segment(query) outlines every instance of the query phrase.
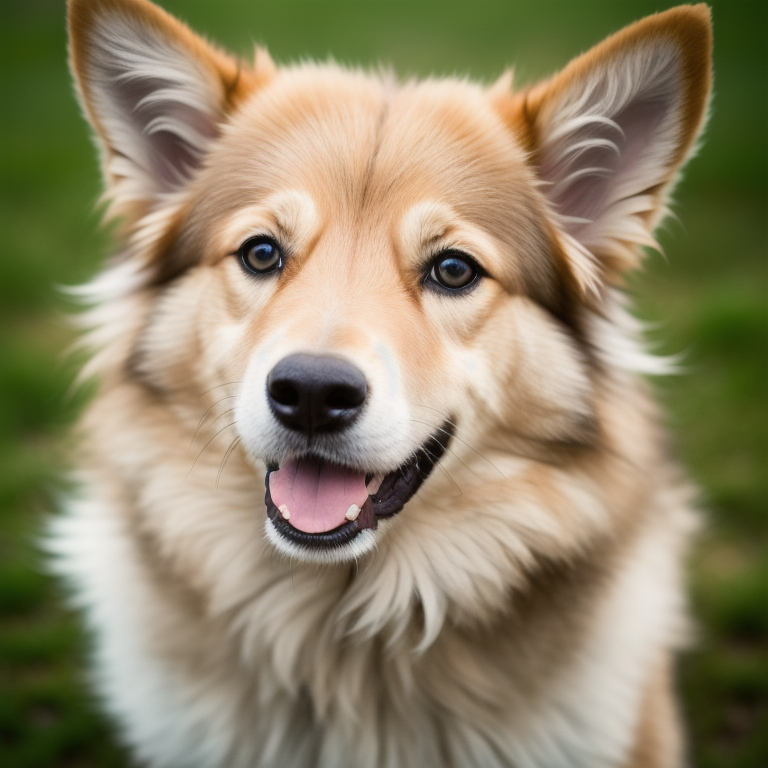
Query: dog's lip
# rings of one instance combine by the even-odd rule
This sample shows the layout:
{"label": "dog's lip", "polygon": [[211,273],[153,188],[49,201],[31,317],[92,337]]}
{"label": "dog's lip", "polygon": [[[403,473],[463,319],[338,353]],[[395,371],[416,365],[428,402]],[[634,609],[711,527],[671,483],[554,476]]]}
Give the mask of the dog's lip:
{"label": "dog's lip", "polygon": [[308,533],[297,529],[284,518],[272,499],[269,486],[269,475],[278,469],[278,465],[269,465],[265,479],[265,501],[267,514],[276,531],[290,541],[306,549],[315,549],[319,550],[342,547],[350,542],[366,528],[376,528],[379,519],[392,517],[400,511],[421,486],[446,451],[454,432],[454,423],[447,421],[424,442],[418,451],[410,456],[395,470],[385,475],[377,491],[368,497],[357,519],[346,522],[333,530],[317,533]]}

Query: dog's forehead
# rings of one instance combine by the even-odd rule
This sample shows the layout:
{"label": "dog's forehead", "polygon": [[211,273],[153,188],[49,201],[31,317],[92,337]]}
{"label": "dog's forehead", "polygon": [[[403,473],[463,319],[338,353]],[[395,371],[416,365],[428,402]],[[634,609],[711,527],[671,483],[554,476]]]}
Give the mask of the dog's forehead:
{"label": "dog's forehead", "polygon": [[359,213],[363,207],[401,217],[411,205],[432,199],[481,224],[490,217],[498,224],[494,204],[507,209],[533,193],[534,186],[523,152],[481,88],[463,81],[441,80],[396,85],[391,78],[338,69],[307,66],[284,72],[268,87],[254,95],[227,128],[212,164],[217,178],[253,200],[262,199],[284,188],[306,189],[327,219]]}
{"label": "dog's forehead", "polygon": [[379,253],[397,253],[406,269],[416,268],[431,245],[429,235],[437,227],[434,216],[418,221],[413,212],[441,210],[441,221],[452,215],[466,236],[451,246],[471,248],[475,232],[504,259],[483,264],[511,290],[548,291],[555,271],[551,263],[552,242],[543,200],[523,149],[483,88],[465,81],[446,79],[397,84],[392,78],[327,66],[308,65],[282,72],[248,100],[226,125],[198,181],[179,241],[186,251],[199,251],[199,242],[212,259],[239,246],[237,238],[222,242],[219,233],[243,213],[283,198],[286,191],[297,191],[312,204],[298,208],[311,214],[312,232],[306,220],[294,236],[309,242],[327,232],[335,244],[365,242]]}

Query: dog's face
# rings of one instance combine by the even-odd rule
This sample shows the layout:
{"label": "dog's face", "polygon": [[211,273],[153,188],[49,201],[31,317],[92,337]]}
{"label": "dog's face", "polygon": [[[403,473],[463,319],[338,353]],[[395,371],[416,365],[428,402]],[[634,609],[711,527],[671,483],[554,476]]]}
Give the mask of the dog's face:
{"label": "dog's face", "polygon": [[[269,533],[276,545],[297,555],[350,556],[374,545],[378,521],[402,509],[457,432],[483,418],[538,439],[579,440],[583,435],[592,409],[582,354],[545,303],[558,310],[563,289],[556,243],[547,228],[544,203],[518,143],[481,89],[458,83],[415,85],[398,92],[384,81],[316,68],[278,75],[241,109],[212,150],[187,199],[173,245],[189,263],[144,335],[135,364],[161,388],[188,386],[191,372],[201,393],[228,381],[241,382],[235,404],[236,429],[245,449],[272,469]],[[560,374],[553,392],[539,387],[546,358],[559,360]],[[513,414],[533,408],[542,414],[525,425]],[[177,330],[180,321],[194,343],[180,343]],[[509,398],[482,389],[490,381]],[[525,348],[525,337],[537,338],[537,350]],[[279,484],[290,473],[291,490]],[[489,403],[501,411],[489,417]]]}
{"label": "dog's face", "polygon": [[707,68],[705,57],[679,39],[676,23],[646,21],[630,40],[608,42],[548,84],[518,95],[504,78],[490,89],[451,80],[399,85],[389,78],[309,65],[279,71],[262,52],[252,69],[237,65],[145,1],[75,3],[72,14],[73,60],[87,110],[101,136],[114,204],[129,221],[129,252],[144,292],[144,314],[130,343],[129,374],[171,400],[193,434],[202,414],[226,397],[234,418],[226,442],[265,471],[266,531],[276,548],[298,558],[320,561],[354,559],[377,546],[418,492],[423,503],[439,507],[447,482],[436,475],[453,461],[472,466],[500,451],[526,457],[593,448],[600,432],[595,393],[602,364],[595,329],[610,285],[634,257],[635,243],[645,242],[663,204],[663,192],[692,143],[703,115],[707,90],[693,86],[685,74],[693,66]]}
{"label": "dog's face", "polygon": [[[377,520],[394,515],[412,496],[457,431],[476,421],[501,394],[482,392],[482,382],[492,382],[512,400],[496,416],[506,429],[522,429],[513,412],[537,408],[547,415],[529,424],[536,438],[579,439],[590,412],[589,385],[578,348],[541,303],[560,291],[556,247],[545,227],[544,206],[521,150],[480,89],[457,84],[414,86],[392,95],[384,83],[326,69],[279,76],[238,114],[201,175],[179,234],[179,242],[194,244],[196,266],[183,279],[200,286],[188,308],[190,329],[209,343],[203,359],[220,358],[221,370],[199,384],[201,392],[223,381],[240,381],[235,414],[238,434],[249,453],[281,471],[270,475],[271,515],[267,528],[274,543],[299,555],[315,552],[348,556],[374,544]],[[536,387],[545,374],[516,337],[523,331],[561,362],[555,394]],[[158,322],[152,330],[152,348],[175,342],[172,330]],[[170,356],[164,350],[146,369],[159,373]],[[200,306],[215,306],[217,318],[200,318]],[[277,483],[289,472],[293,493]],[[257,148],[243,159],[242,146]],[[197,370],[193,357],[182,368]],[[378,494],[367,492],[386,479]],[[178,323],[178,310],[165,315]]]}

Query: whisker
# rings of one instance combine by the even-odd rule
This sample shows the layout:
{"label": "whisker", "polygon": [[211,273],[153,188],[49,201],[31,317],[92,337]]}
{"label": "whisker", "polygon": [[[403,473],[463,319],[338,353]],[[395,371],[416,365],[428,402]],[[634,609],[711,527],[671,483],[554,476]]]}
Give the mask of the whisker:
{"label": "whisker", "polygon": [[198,461],[207,448],[214,439],[225,430],[235,425],[238,421],[234,421],[227,425],[215,433],[209,440],[202,449],[194,461],[192,466],[186,476],[188,478],[191,473],[194,469]]}
{"label": "whisker", "polygon": [[440,470],[456,489],[458,496],[462,496],[463,492],[458,484],[450,475],[447,471],[446,468],[441,465],[438,458],[427,449],[422,446],[420,449],[432,462],[433,467],[436,467]]}
{"label": "whisker", "polygon": [[[480,477],[479,473],[469,467],[450,446],[445,449],[454,456],[454,458],[469,472],[479,477]],[[433,425],[428,422],[425,422],[413,419],[409,419],[414,423],[417,423],[432,427]],[[444,432],[447,434],[447,430],[438,430]]]}
{"label": "whisker", "polygon": [[[473,452],[480,458],[491,466],[502,478],[506,478],[503,472],[485,456],[466,441],[460,438],[454,433],[453,438],[457,440]],[[445,416],[445,414],[438,409],[428,406],[417,404],[416,407],[424,408],[432,410],[444,417],[445,423],[457,429],[457,425]],[[416,420],[411,420],[417,423],[422,423],[432,427],[437,431],[447,434],[447,430],[427,422],[420,422]]]}
{"label": "whisker", "polygon": [[215,487],[218,488],[221,475],[226,464],[231,454],[236,447],[241,441],[241,437],[238,435],[228,448],[220,465],[219,470],[217,475]]}
{"label": "whisker", "polygon": [[[414,439],[410,439],[415,448],[414,455],[419,452],[423,452],[430,460],[433,466],[438,468],[454,486],[458,492],[458,495],[464,495],[460,487],[447,471],[440,463],[438,458],[422,445],[417,443]],[[400,469],[402,476],[402,466]]]}
{"label": "whisker", "polygon": [[222,384],[217,385],[201,393],[197,398],[200,399],[211,392],[219,388],[227,386],[238,385],[242,383],[241,381],[235,381],[233,382],[226,382]]}
{"label": "whisker", "polygon": [[[237,397],[237,395],[233,395],[229,396],[226,396],[217,401],[205,411],[199,422],[196,430],[190,442],[190,447],[194,442],[208,413],[220,403],[227,399]],[[220,414],[216,417],[217,419],[234,410],[234,407]]]}

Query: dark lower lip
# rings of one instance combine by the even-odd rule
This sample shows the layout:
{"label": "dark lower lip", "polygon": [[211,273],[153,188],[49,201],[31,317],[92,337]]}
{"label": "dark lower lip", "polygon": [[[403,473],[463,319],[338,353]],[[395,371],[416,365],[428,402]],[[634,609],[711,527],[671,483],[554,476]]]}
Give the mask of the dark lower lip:
{"label": "dark lower lip", "polygon": [[273,515],[268,509],[269,517],[277,532],[290,541],[306,549],[323,549],[338,548],[347,544],[357,537],[363,529],[358,524],[357,520],[348,522],[328,532],[312,534],[301,531],[293,527],[278,513]]}
{"label": "dark lower lip", "polygon": [[288,540],[306,549],[324,550],[342,547],[356,538],[363,530],[376,528],[378,519],[391,517],[398,513],[412,497],[430,474],[447,449],[454,432],[454,424],[446,421],[423,445],[420,450],[394,471],[386,475],[377,492],[367,499],[357,520],[349,521],[330,531],[312,534],[298,530],[284,519],[272,501],[269,486],[269,477],[274,468],[269,469],[266,476],[266,489],[265,500],[268,516],[276,531]]}

